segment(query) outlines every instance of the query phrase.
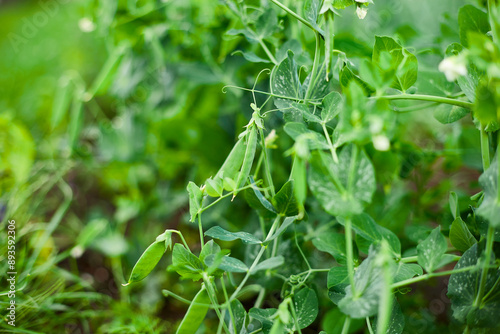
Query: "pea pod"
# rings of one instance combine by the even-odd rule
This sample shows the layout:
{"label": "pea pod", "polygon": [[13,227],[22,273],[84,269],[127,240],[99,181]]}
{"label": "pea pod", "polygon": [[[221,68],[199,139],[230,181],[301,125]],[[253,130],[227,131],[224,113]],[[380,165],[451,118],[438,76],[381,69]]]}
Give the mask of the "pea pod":
{"label": "pea pod", "polygon": [[[254,159],[257,145],[257,129],[255,125],[250,125],[252,126],[248,129],[246,150],[243,162],[236,184],[237,188],[243,187],[245,183],[249,176]],[[235,192],[236,197],[237,192]]]}
{"label": "pea pod", "polygon": [[[237,141],[224,163],[214,178],[229,179],[234,180],[242,164],[245,154],[245,147],[243,137]],[[233,189],[224,188],[225,190],[230,191]]]}
{"label": "pea pod", "polygon": [[144,252],[139,259],[135,265],[132,271],[129,279],[127,284],[134,283],[140,281],[149,275],[154,268],[158,263],[162,257],[166,250],[165,240],[159,241],[157,240],[149,246]]}
{"label": "pea pod", "polygon": [[206,290],[204,285],[196,295],[189,307],[187,312],[184,317],[175,334],[195,334],[202,323],[209,309],[210,301],[209,297]]}

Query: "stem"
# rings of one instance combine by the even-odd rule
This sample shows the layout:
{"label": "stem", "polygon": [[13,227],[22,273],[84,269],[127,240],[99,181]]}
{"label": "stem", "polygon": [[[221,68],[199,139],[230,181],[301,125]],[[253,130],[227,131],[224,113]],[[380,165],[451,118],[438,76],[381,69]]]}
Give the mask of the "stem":
{"label": "stem", "polygon": [[486,246],[485,253],[486,261],[483,267],[482,266],[481,276],[478,293],[473,305],[476,307],[480,307],[480,305],[483,300],[487,280],[487,276],[493,248],[494,235],[495,229],[491,224],[488,228]]}
{"label": "stem", "polygon": [[418,261],[418,256],[413,256],[409,257],[401,258],[400,261],[401,262],[405,263],[416,262]]}
{"label": "stem", "polygon": [[221,284],[223,291],[223,293],[227,303],[227,307],[229,312],[231,321],[233,328],[234,331],[236,331],[236,324],[234,316],[232,311],[231,304],[229,301],[229,300],[225,285],[224,276],[222,275],[220,279],[221,279]]}
{"label": "stem", "polygon": [[483,170],[485,171],[489,168],[490,164],[489,143],[489,139],[488,134],[484,129],[482,126],[480,132],[481,153],[482,158]]}
{"label": "stem", "polygon": [[201,246],[203,247],[205,245],[204,240],[203,234],[203,230],[201,218],[201,213],[199,213],[198,216],[198,225],[200,237]]}
{"label": "stem", "polygon": [[[389,325],[391,315],[392,307],[392,303],[393,299],[391,286],[392,280],[390,272],[389,263],[385,261],[383,269],[383,276],[384,282],[380,296],[380,300],[378,313],[377,326],[377,334],[385,334]],[[390,256],[389,258],[386,260],[390,260]]]}
{"label": "stem", "polygon": [[348,316],[346,316],[346,319],[345,319],[341,334],[348,334],[351,320],[352,319]]}
{"label": "stem", "polygon": [[315,38],[316,43],[315,46],[315,51],[313,65],[311,73],[311,79],[310,79],[304,99],[306,102],[309,98],[312,90],[313,84],[316,74],[317,68],[319,63],[320,51],[320,34],[316,31]]}
{"label": "stem", "polygon": [[271,61],[274,65],[278,65],[278,61],[276,59],[270,51],[263,40],[261,39],[257,40]]}
{"label": "stem", "polygon": [[413,278],[405,280],[392,284],[391,288],[394,289],[402,287],[406,285],[408,285],[421,281],[427,280],[434,277],[452,275],[450,274],[465,272],[473,270],[479,268],[477,267],[479,266],[475,265],[474,266],[470,266],[458,269],[434,273],[430,273]]}
{"label": "stem", "polygon": [[335,163],[337,163],[339,162],[338,157],[336,153],[336,150],[332,142],[329,134],[326,127],[326,124],[322,123],[321,122],[323,130],[328,143],[332,158]]}
{"label": "stem", "polygon": [[402,94],[398,95],[390,95],[374,97],[370,97],[370,99],[375,99],[398,100],[412,100],[429,101],[439,103],[454,105],[469,109],[472,109],[473,105],[472,103],[443,97],[427,95],[411,94]]}
{"label": "stem", "polygon": [[290,9],[283,4],[276,0],[271,0],[272,4],[273,3],[279,7],[293,17],[314,31],[314,32],[319,33],[319,31],[306,20]]}
{"label": "stem", "polygon": [[268,157],[267,152],[264,135],[262,129],[259,129],[260,134],[261,138],[263,153],[264,165],[266,180],[270,188],[271,194],[274,198],[275,193],[275,189],[273,181],[271,175]]}
{"label": "stem", "polygon": [[347,264],[349,279],[351,287],[352,295],[355,296],[354,273],[353,253],[352,236],[352,223],[350,219],[351,218],[347,218],[346,217],[344,229],[345,227],[345,236],[347,259]]}
{"label": "stem", "polygon": [[207,293],[216,313],[218,317],[222,323],[222,325],[227,332],[227,333],[231,333],[228,328],[220,311],[220,306],[217,300],[216,294],[214,289],[210,281],[210,279],[204,272],[203,279],[203,280],[207,289]]}

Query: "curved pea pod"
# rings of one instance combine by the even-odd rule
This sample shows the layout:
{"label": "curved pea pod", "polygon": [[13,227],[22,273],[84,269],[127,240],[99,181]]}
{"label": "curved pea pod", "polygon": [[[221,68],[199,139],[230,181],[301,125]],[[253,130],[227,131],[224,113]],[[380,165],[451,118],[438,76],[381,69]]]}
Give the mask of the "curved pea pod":
{"label": "curved pea pod", "polygon": [[[220,178],[223,179],[228,178],[233,180],[236,178],[237,174],[241,167],[245,154],[245,147],[243,137],[236,142],[236,143],[220,169],[216,175],[214,179]],[[231,190],[224,187],[227,191],[231,191]]]}
{"label": "curved pea pod", "polygon": [[[237,189],[243,187],[245,183],[249,176],[254,159],[257,145],[257,129],[255,125],[252,125],[248,130],[247,138],[247,142],[244,159],[242,165],[238,178],[236,183]],[[235,192],[235,197],[238,192]]]}
{"label": "curved pea pod", "polygon": [[198,329],[202,323],[209,309],[210,301],[209,297],[206,290],[204,285],[197,294],[190,305],[187,312],[184,317],[175,334],[195,334]]}
{"label": "curved pea pod", "polygon": [[166,243],[164,238],[159,240],[158,239],[147,248],[141,256],[137,262],[132,270],[130,277],[126,285],[140,281],[149,275],[158,263],[162,257],[166,250]]}

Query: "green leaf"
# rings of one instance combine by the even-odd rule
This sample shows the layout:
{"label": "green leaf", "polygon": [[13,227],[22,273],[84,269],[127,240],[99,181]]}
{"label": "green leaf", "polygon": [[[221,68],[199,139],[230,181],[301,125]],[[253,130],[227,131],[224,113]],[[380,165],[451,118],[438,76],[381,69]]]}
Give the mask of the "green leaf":
{"label": "green leaf", "polygon": [[396,69],[396,74],[392,86],[394,88],[404,92],[412,86],[417,81],[418,67],[418,62],[416,57],[390,37],[384,36],[375,36],[375,43],[373,52],[372,61],[379,66],[382,70],[389,71],[392,69]]}
{"label": "green leaf", "polygon": [[[403,314],[400,306],[396,299],[392,304],[391,317],[390,315],[389,325],[386,331],[387,334],[400,334],[403,332],[405,325],[405,318]],[[373,333],[377,332],[377,316],[375,316],[372,322]]]}
{"label": "green leaf", "polygon": [[432,272],[439,268],[440,263],[447,249],[447,245],[445,237],[440,233],[440,227],[436,227],[431,233],[425,240],[418,244],[417,249],[418,259],[418,263],[428,272]]}
{"label": "green leaf", "polygon": [[[453,316],[460,322],[466,324],[472,328],[478,328],[485,327],[494,328],[499,326],[498,317],[500,313],[500,284],[495,284],[500,278],[500,270],[488,270],[485,291],[491,296],[483,300],[480,307],[475,307],[474,303],[479,286],[481,271],[479,269],[457,273],[453,273],[450,277],[447,294],[452,303]],[[454,269],[456,270],[469,267],[474,266],[478,263],[480,256],[478,249],[478,244],[474,244],[470,249],[466,251],[458,262]],[[490,264],[493,264],[494,257],[492,258]]]}
{"label": "green leaf", "polygon": [[227,31],[226,34],[232,36],[240,35],[240,34],[244,36],[250,43],[255,44],[259,42],[259,38],[252,30],[246,29],[231,29]]}
{"label": "green leaf", "polygon": [[453,222],[450,229],[449,236],[450,241],[453,246],[460,251],[464,252],[475,244],[477,241],[473,235],[472,235],[464,221],[463,221],[459,215]]}
{"label": "green leaf", "polygon": [[259,17],[255,23],[255,28],[257,35],[258,39],[264,39],[271,36],[278,28],[278,23],[277,16],[275,12],[272,8],[266,8]]}
{"label": "green leaf", "polygon": [[318,149],[328,149],[329,147],[327,142],[324,136],[317,132],[309,129],[307,127],[304,123],[293,122],[289,122],[285,124],[284,129],[287,134],[296,141],[300,140],[300,138],[304,138],[307,141],[309,149],[313,150]]}
{"label": "green leaf", "polygon": [[394,283],[402,281],[413,278],[413,277],[422,275],[423,274],[423,270],[421,266],[417,264],[411,263],[407,263],[399,262],[396,268],[396,269],[393,281]]}
{"label": "green leaf", "polygon": [[226,312],[225,321],[229,329],[230,333],[247,333],[244,331],[247,313],[241,302],[236,299],[231,302],[231,309],[235,324],[236,328],[234,328],[229,312]]}
{"label": "green leaf", "polygon": [[353,297],[351,287],[347,286],[345,289],[346,296],[337,304],[343,313],[355,318],[363,318],[372,316],[376,314],[378,310],[378,306],[380,298],[380,292],[384,283],[381,268],[376,266],[376,258],[378,253],[374,247],[371,247],[368,258],[364,260],[355,272],[354,277],[355,290],[357,295]]}
{"label": "green leaf", "polygon": [[219,245],[212,240],[210,240],[204,245],[203,246],[199,256],[199,260],[203,263],[204,263],[207,256],[212,255],[216,255],[220,253],[221,249]]}
{"label": "green leaf", "polygon": [[344,9],[347,7],[352,5],[356,3],[355,0],[333,0],[333,7],[337,9]]}
{"label": "green leaf", "polygon": [[277,209],[278,213],[285,216],[293,216],[298,215],[299,209],[297,201],[294,195],[294,180],[290,180],[286,182],[276,195],[272,198],[272,202],[273,206]]}
{"label": "green leaf", "polygon": [[205,181],[205,189],[208,195],[212,197],[221,197],[223,193],[223,180],[220,178],[213,178],[215,179],[210,178]]}
{"label": "green leaf", "polygon": [[346,289],[349,285],[349,281],[348,270],[346,266],[340,267],[332,267],[328,273],[327,286],[329,290],[328,295],[330,299],[333,303],[337,304],[345,297],[346,293]]}
{"label": "green leaf", "polygon": [[202,323],[205,317],[208,312],[210,303],[210,299],[207,292],[203,286],[201,290],[200,290],[192,301],[189,307],[187,312],[184,317],[175,334],[195,334]]}
{"label": "green leaf", "polygon": [[297,220],[298,216],[292,216],[290,217],[286,217],[283,222],[273,235],[272,235],[265,240],[265,244],[267,244],[271,241],[275,239],[285,232],[288,227],[294,222]]}
{"label": "green leaf", "polygon": [[458,196],[455,192],[451,191],[450,194],[449,199],[450,209],[454,219],[455,219],[458,217],[460,217],[460,212]]}
{"label": "green leaf", "polygon": [[327,123],[334,119],[340,112],[342,108],[343,100],[342,96],[337,92],[334,91],[325,96],[322,101],[323,109],[321,113],[321,118],[323,123]]}
{"label": "green leaf", "polygon": [[315,28],[319,31],[321,31],[317,23],[319,13],[321,4],[321,0],[305,0],[304,5],[304,18]]}
{"label": "green leaf", "polygon": [[287,56],[279,65],[276,70],[274,74],[271,78],[271,83],[272,93],[278,95],[295,98],[300,98],[300,83],[297,70],[297,66],[293,58],[293,53],[290,51],[288,51]]}
{"label": "green leaf", "polygon": [[286,122],[302,122],[305,120],[309,122],[315,122],[320,123],[320,118],[312,113],[307,105],[298,103],[294,101],[282,99],[276,99],[275,102],[276,107],[283,113],[283,117]]}
{"label": "green leaf", "polygon": [[313,239],[313,245],[320,251],[328,253],[333,256],[338,263],[345,265],[346,263],[346,252],[345,235],[328,231],[320,234],[317,238]]}
{"label": "green leaf", "polygon": [[[364,252],[368,252],[369,246],[374,243],[379,243],[383,240],[387,241],[392,251],[398,256],[401,254],[401,244],[397,236],[390,230],[379,225],[366,213],[361,214],[352,217],[352,227],[356,232],[359,236],[368,241],[367,247],[359,248]],[[339,222],[344,225],[344,219],[340,218]]]}
{"label": "green leaf", "polygon": [[194,183],[190,181],[187,187],[187,188],[189,195],[189,200],[190,222],[194,222],[202,205],[203,196],[202,192],[198,186]]}
{"label": "green leaf", "polygon": [[352,145],[344,148],[339,155],[339,163],[335,163],[330,155],[323,152],[315,152],[312,156],[309,177],[309,185],[312,192],[327,212],[336,216],[350,216],[361,213],[366,205],[371,202],[372,196],[376,188],[375,175],[373,166],[363,150],[357,154],[352,154],[356,150]]}
{"label": "green leaf", "polygon": [[479,181],[480,184],[484,190],[484,198],[476,212],[480,216],[488,220],[489,224],[497,228],[500,227],[500,206],[497,200],[498,192],[498,183],[497,185],[498,177],[498,159],[494,158],[489,168],[480,176]]}
{"label": "green leaf", "polygon": [[434,116],[440,123],[445,124],[450,124],[455,122],[461,119],[470,113],[470,110],[468,109],[457,106],[452,106],[443,104],[439,106],[434,110]]}
{"label": "green leaf", "polygon": [[[277,212],[271,203],[264,196],[257,187],[253,186],[252,189],[246,189],[244,193],[245,199],[251,208],[256,210],[261,217],[266,218],[271,218],[276,216]],[[250,180],[252,184],[256,183],[250,175]]]}
{"label": "green leaf", "polygon": [[487,34],[490,30],[490,26],[488,20],[488,14],[477,8],[471,5],[464,5],[459,11],[458,17],[460,40],[462,45],[466,47],[469,45],[467,36],[469,32],[477,32],[483,34]]}
{"label": "green leaf", "polygon": [[201,261],[181,244],[175,244],[173,249],[172,258],[172,264],[169,268],[169,270],[178,272],[177,273],[185,279],[191,279],[194,281],[201,279],[202,277],[201,273],[204,271],[204,267]]}
{"label": "green leaf", "polygon": [[239,239],[248,244],[260,244],[263,242],[251,234],[246,232],[235,232],[237,233],[230,232],[218,226],[214,226],[207,231],[206,230],[205,235],[211,237],[215,239],[226,241],[231,241]]}
{"label": "green leaf", "polygon": [[237,50],[233,52],[232,51],[231,55],[240,54],[248,61],[254,63],[268,63],[272,62],[268,59],[263,58],[250,51],[245,51]]}
{"label": "green leaf", "polygon": [[[315,291],[309,288],[304,288],[294,295],[293,300],[294,305],[296,314],[296,320],[300,329],[306,328],[313,323],[316,318],[318,314],[318,299]],[[294,331],[298,330],[294,323],[293,329]]]}
{"label": "green leaf", "polygon": [[248,268],[245,263],[244,263],[238,259],[232,257],[226,256],[222,257],[222,261],[218,266],[218,268],[224,271],[229,272],[244,273],[248,271]]}
{"label": "green leaf", "polygon": [[144,252],[139,259],[132,270],[130,277],[127,284],[134,283],[140,281],[149,275],[161,259],[166,250],[164,240],[153,242]]}
{"label": "green leaf", "polygon": [[249,312],[249,316],[254,319],[260,322],[262,327],[262,332],[266,334],[269,333],[275,321],[275,316],[277,312],[277,309],[273,308],[264,309],[252,308]]}
{"label": "green leaf", "polygon": [[252,273],[254,273],[262,270],[273,269],[277,267],[282,266],[284,263],[284,259],[282,255],[274,257],[265,260],[256,265],[252,271]]}
{"label": "green leaf", "polygon": [[473,113],[475,120],[479,123],[479,127],[483,129],[488,132],[492,132],[497,130],[500,128],[497,111],[496,90],[495,83],[489,84],[485,81],[481,81],[476,91],[476,95],[481,98],[476,99],[473,106]]}
{"label": "green leaf", "polygon": [[362,90],[364,94],[362,95],[369,95],[374,92],[374,89],[371,87],[363,80],[358,76],[354,74],[348,65],[344,65],[342,69],[339,74],[339,81],[342,88],[342,91],[345,92],[348,88],[351,82],[355,82]]}

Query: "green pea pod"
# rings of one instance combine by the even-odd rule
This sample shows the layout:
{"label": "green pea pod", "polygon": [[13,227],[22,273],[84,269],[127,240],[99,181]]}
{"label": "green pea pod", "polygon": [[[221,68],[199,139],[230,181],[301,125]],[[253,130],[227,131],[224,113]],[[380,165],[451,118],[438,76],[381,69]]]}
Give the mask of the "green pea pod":
{"label": "green pea pod", "polygon": [[209,309],[210,301],[209,297],[206,291],[204,285],[197,294],[190,305],[187,312],[184,317],[175,334],[195,334],[202,323]]}
{"label": "green pea pod", "polygon": [[[245,147],[243,137],[237,141],[224,163],[218,172],[215,178],[229,178],[234,180],[242,164],[245,154]],[[229,191],[231,190],[225,189]]]}
{"label": "green pea pod", "polygon": [[144,252],[135,265],[132,271],[129,279],[127,284],[134,283],[140,281],[149,275],[154,268],[158,263],[162,257],[166,250],[165,243],[163,239],[162,241],[156,241],[149,246]]}
{"label": "green pea pod", "polygon": [[293,164],[292,168],[291,177],[294,181],[294,194],[299,206],[299,211],[302,216],[304,212],[304,205],[306,198],[307,194],[306,175],[306,168],[305,161],[297,155],[295,155]]}
{"label": "green pea pod", "polygon": [[[240,173],[239,172],[238,178],[236,183],[237,189],[243,187],[245,183],[249,176],[254,159],[257,145],[257,129],[255,125],[252,125],[248,130],[247,144],[244,158]],[[235,192],[235,197],[238,192]]]}

